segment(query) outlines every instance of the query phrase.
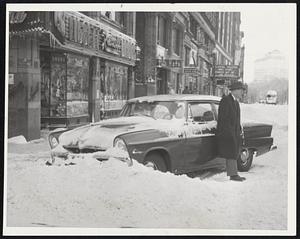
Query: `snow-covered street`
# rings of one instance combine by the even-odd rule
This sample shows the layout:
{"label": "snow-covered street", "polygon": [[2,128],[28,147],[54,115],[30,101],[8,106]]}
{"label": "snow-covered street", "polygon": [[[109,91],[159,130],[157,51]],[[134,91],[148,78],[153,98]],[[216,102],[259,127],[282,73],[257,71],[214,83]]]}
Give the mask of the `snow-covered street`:
{"label": "snow-covered street", "polygon": [[213,172],[207,177],[200,177],[190,178],[184,175],[176,176],[170,173],[163,173],[152,170],[136,163],[131,167],[120,161],[112,159],[108,161],[100,162],[92,158],[78,159],[75,165],[60,165],[48,166],[44,163],[50,158],[50,149],[46,140],[40,140],[23,144],[8,144],[8,154],[6,159],[7,171],[7,227],[35,227],[39,226],[56,227],[137,228],[182,228],[205,229],[234,229],[283,230],[287,229],[287,212],[288,138],[288,105],[281,105],[241,104],[242,118],[273,124],[272,136],[278,149],[263,155],[254,159],[252,169],[246,173],[240,173],[248,179],[242,183],[229,181],[225,172]]}

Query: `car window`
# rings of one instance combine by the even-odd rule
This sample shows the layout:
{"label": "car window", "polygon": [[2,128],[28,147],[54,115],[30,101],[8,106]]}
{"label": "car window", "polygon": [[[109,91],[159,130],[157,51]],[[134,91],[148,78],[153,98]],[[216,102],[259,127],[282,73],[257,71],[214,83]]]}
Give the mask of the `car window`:
{"label": "car window", "polygon": [[143,102],[137,101],[139,102],[128,103],[124,108],[122,111],[121,116],[143,116],[152,117],[156,119],[164,119],[168,120],[175,119],[184,119],[185,117],[185,102],[181,101],[150,101],[152,102],[145,101],[141,101]]}
{"label": "car window", "polygon": [[160,119],[170,119],[171,117],[171,115],[168,108],[164,105],[158,104],[158,106],[157,104],[153,110],[152,115],[155,117],[153,118]]}
{"label": "car window", "polygon": [[212,105],[209,103],[190,103],[189,106],[189,118],[196,122],[203,123],[204,123],[216,120],[215,119],[215,117],[213,113]]}
{"label": "car window", "polygon": [[213,103],[213,107],[215,110],[215,116],[217,117],[215,117],[217,120],[218,116],[219,104],[217,103]]}

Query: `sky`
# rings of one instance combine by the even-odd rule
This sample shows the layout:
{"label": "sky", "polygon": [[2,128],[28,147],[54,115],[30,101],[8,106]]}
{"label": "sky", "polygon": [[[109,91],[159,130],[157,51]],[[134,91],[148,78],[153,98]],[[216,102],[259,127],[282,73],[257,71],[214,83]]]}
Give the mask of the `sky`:
{"label": "sky", "polygon": [[294,21],[291,13],[291,9],[284,6],[285,4],[267,7],[260,5],[260,7],[241,9],[241,30],[244,31],[244,37],[243,41],[245,48],[244,80],[247,84],[253,80],[254,72],[254,61],[259,58],[263,57],[267,53],[276,49],[281,51],[286,57],[288,61],[292,56],[292,50],[291,45],[293,41],[294,34],[292,30],[292,26],[291,22]]}

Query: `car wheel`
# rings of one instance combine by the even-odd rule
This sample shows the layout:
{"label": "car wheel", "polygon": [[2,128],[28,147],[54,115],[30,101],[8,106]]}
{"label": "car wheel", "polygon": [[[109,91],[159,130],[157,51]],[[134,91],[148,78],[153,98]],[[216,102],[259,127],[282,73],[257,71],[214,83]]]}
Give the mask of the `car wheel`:
{"label": "car wheel", "polygon": [[161,154],[157,153],[150,153],[150,154],[146,156],[146,158],[144,162],[144,165],[151,168],[155,170],[158,170],[162,172],[166,172],[167,171],[167,167],[165,163],[164,159]]}
{"label": "car wheel", "polygon": [[242,150],[237,161],[237,166],[239,171],[241,172],[245,172],[249,171],[250,168],[252,164],[253,158],[253,150],[251,150],[246,148]]}

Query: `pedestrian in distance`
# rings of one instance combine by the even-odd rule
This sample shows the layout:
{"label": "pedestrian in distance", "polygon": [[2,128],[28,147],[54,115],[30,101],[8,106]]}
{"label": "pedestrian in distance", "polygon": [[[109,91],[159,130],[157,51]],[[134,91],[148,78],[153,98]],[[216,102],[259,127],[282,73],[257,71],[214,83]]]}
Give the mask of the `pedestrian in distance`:
{"label": "pedestrian in distance", "polygon": [[185,88],[182,92],[182,94],[189,94],[188,86],[185,86]]}
{"label": "pedestrian in distance", "polygon": [[242,129],[240,123],[240,108],[238,100],[236,98],[237,89],[235,89],[233,85],[229,86],[229,90],[228,94],[224,94],[220,102],[218,113],[218,119],[216,135],[217,141],[218,153],[220,157],[225,158],[226,162],[226,168],[227,174],[230,178],[230,180],[239,181],[244,181],[246,178],[239,176],[237,166],[237,160],[239,156],[241,143],[242,139],[241,137]]}

